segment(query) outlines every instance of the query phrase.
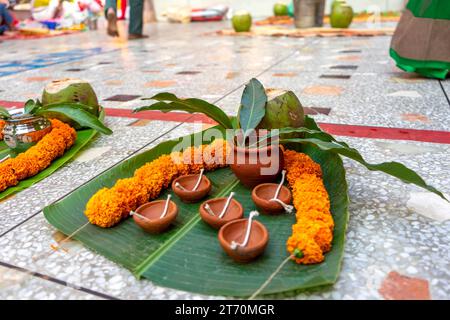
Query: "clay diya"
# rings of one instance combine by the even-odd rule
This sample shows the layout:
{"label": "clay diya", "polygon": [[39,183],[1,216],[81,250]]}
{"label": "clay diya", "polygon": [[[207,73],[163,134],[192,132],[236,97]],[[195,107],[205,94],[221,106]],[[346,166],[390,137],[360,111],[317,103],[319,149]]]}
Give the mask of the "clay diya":
{"label": "clay diya", "polygon": [[202,219],[204,221],[208,224],[215,229],[220,229],[224,225],[229,222],[233,220],[239,219],[243,217],[243,207],[238,201],[233,198],[235,192],[231,192],[228,198],[217,198],[208,200],[202,203],[199,209],[199,212]]}
{"label": "clay diya", "polygon": [[159,200],[146,203],[137,208],[136,211],[131,211],[130,214],[137,225],[139,226],[147,232],[152,233],[160,233],[166,230],[175,220],[177,216],[178,212],[178,208],[174,201],[170,200],[171,196],[170,194],[166,200]]}
{"label": "clay diya", "polygon": [[220,229],[218,236],[220,244],[226,253],[236,262],[245,263],[249,262],[255,259],[263,253],[268,243],[269,237],[268,231],[262,223],[253,220],[254,217],[260,214],[256,211],[251,211],[248,219],[240,219],[229,222]]}
{"label": "clay diya", "polygon": [[280,213],[286,212],[291,213],[294,208],[290,204],[292,200],[292,195],[289,189],[283,185],[285,178],[285,169],[282,172],[282,178],[280,184],[268,183],[261,184],[255,187],[252,191],[252,199],[256,205],[263,213],[271,215],[282,214]]}
{"label": "clay diya", "polygon": [[203,175],[204,169],[201,169],[200,174],[192,174],[186,175],[179,177],[173,181],[172,185],[172,189],[177,196],[184,202],[189,203],[193,203],[197,202],[206,196],[207,196],[211,189],[211,182],[207,177]]}

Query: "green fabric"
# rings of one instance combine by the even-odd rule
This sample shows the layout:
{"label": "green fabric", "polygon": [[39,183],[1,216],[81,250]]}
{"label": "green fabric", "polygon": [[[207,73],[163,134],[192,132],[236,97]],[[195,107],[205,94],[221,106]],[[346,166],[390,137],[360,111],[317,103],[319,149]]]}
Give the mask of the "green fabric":
{"label": "green fabric", "polygon": [[450,69],[450,63],[438,61],[422,61],[409,59],[401,57],[395,50],[391,48],[390,51],[390,56],[395,60],[398,67],[403,70],[409,72],[415,72],[422,75],[426,77],[433,78],[445,79]]}
{"label": "green fabric", "polygon": [[[130,11],[129,28],[129,34],[134,34],[141,35],[143,32],[143,0],[129,0]],[[104,11],[105,9],[105,17],[106,17],[108,9],[111,8],[117,13],[117,0],[106,0],[105,6]]]}
{"label": "green fabric", "polygon": [[441,19],[450,20],[450,0],[410,0],[407,5],[407,8],[412,12],[414,16],[422,18]]}

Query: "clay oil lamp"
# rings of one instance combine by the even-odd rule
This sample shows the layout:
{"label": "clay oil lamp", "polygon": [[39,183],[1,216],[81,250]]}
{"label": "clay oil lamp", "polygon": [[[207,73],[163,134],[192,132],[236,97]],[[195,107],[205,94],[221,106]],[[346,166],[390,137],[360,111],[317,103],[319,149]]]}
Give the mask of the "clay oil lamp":
{"label": "clay oil lamp", "polygon": [[207,177],[203,175],[204,169],[201,169],[200,174],[193,174],[181,176],[174,180],[172,184],[172,188],[175,194],[184,202],[189,203],[193,203],[197,202],[203,198],[207,196],[211,189],[211,182]]}
{"label": "clay oil lamp", "polygon": [[238,201],[233,198],[235,192],[231,192],[228,198],[217,198],[208,200],[202,203],[199,209],[199,212],[202,219],[204,221],[208,224],[215,229],[220,229],[224,225],[229,222],[233,220],[239,219],[243,217],[243,207]]}
{"label": "clay oil lamp", "polygon": [[262,223],[253,220],[254,217],[260,214],[256,211],[251,211],[248,219],[240,219],[229,222],[220,229],[218,236],[220,244],[226,253],[236,262],[245,263],[249,262],[255,259],[263,253],[268,243],[269,237],[268,231]]}
{"label": "clay oil lamp", "polygon": [[134,211],[131,211],[130,214],[137,225],[139,226],[147,232],[152,233],[161,233],[167,229],[175,220],[177,216],[178,212],[178,208],[174,201],[170,200],[171,196],[169,194],[166,200],[159,200],[146,203],[142,205]]}
{"label": "clay oil lamp", "polygon": [[290,191],[287,187],[283,185],[285,178],[285,169],[282,172],[282,177],[281,181],[278,185],[274,183],[267,183],[261,184],[255,187],[252,192],[252,199],[256,205],[263,213],[271,215],[282,214],[280,213],[286,212],[291,213],[294,208],[290,204],[292,200],[292,196]]}

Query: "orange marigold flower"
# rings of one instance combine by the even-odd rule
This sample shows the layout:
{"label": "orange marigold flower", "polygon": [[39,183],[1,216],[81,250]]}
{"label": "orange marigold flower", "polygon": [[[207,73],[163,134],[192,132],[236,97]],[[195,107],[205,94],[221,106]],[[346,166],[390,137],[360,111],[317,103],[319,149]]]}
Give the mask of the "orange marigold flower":
{"label": "orange marigold flower", "polygon": [[115,193],[109,189],[103,188],[93,195],[87,203],[85,213],[90,223],[97,225],[104,228],[111,227],[121,221],[122,217],[122,210],[121,205],[115,198]]}
{"label": "orange marigold flower", "polygon": [[315,163],[308,155],[291,150],[285,150],[283,154],[284,156],[284,166],[287,172],[286,178],[288,182],[291,187],[299,178],[302,174],[307,173],[313,174],[319,177],[323,175],[319,164]]}
{"label": "orange marigold flower", "polygon": [[[313,264],[323,262],[324,258],[322,251],[319,245],[315,241],[314,239],[307,235],[302,233],[293,233],[289,238],[287,242],[287,251],[294,256],[293,258],[296,263],[303,264]],[[296,255],[296,251],[300,253],[300,255]]]}
{"label": "orange marigold flower", "polygon": [[331,243],[333,239],[333,235],[332,231],[325,222],[318,220],[313,220],[306,218],[299,218],[296,224],[292,226],[293,233],[300,233],[305,234],[311,237],[319,246],[323,252],[328,252],[331,248]]}

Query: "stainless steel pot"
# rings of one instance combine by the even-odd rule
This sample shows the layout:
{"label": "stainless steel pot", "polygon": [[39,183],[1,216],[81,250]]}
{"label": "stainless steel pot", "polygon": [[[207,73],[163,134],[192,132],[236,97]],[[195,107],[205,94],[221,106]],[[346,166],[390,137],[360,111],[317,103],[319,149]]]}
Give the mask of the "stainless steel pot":
{"label": "stainless steel pot", "polygon": [[11,119],[5,120],[6,123],[3,129],[4,141],[9,147],[15,151],[21,152],[26,150],[37,143],[44,136],[51,131],[51,122],[47,119],[43,117],[26,114],[20,114],[16,115],[13,115]]}

